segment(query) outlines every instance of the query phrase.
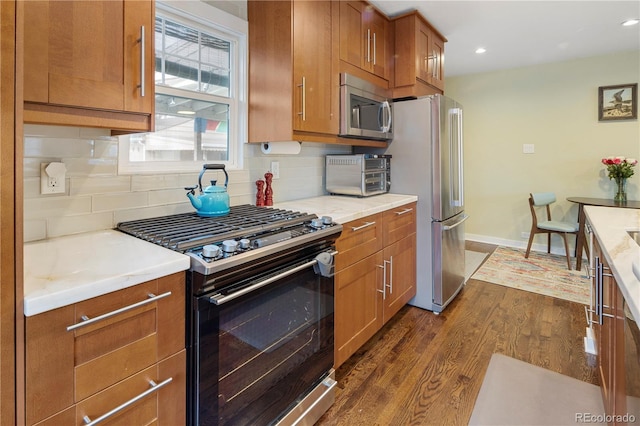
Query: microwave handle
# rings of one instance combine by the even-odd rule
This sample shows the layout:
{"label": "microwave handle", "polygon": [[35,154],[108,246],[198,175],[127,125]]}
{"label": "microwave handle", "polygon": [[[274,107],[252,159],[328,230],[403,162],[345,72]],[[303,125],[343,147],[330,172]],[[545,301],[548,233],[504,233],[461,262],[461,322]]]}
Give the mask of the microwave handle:
{"label": "microwave handle", "polygon": [[387,113],[387,121],[386,125],[381,125],[381,131],[386,133],[390,131],[392,122],[392,118],[391,109],[390,105],[388,101],[385,101],[381,103],[380,107],[380,111],[382,111],[382,113],[383,119],[385,115],[384,113],[385,109]]}

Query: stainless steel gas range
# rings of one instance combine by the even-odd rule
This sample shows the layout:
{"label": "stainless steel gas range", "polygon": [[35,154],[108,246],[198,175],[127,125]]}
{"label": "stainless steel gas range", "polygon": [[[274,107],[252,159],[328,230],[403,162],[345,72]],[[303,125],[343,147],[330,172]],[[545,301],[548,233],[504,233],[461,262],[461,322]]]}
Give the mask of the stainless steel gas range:
{"label": "stainless steel gas range", "polygon": [[234,206],[226,217],[199,217],[195,212],[119,223],[118,230],[191,256],[191,267],[187,274],[187,341],[188,425],[228,425],[313,424],[334,401],[333,342],[334,300],[333,261],[336,240],[343,228],[327,217],[285,210],[244,205]]}

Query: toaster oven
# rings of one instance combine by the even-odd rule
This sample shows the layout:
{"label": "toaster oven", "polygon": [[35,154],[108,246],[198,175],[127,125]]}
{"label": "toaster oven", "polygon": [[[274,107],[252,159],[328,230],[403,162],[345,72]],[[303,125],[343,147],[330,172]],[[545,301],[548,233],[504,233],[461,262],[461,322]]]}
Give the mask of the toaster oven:
{"label": "toaster oven", "polygon": [[390,169],[391,155],[358,154],[350,155],[327,155],[325,172],[326,190],[329,194],[349,195],[363,197],[389,192],[391,184],[390,179]]}

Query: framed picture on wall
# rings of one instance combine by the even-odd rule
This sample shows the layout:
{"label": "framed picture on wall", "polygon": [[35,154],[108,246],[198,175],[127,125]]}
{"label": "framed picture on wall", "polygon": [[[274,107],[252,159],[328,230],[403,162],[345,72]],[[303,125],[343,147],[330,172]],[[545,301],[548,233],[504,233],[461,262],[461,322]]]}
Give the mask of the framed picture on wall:
{"label": "framed picture on wall", "polygon": [[637,94],[638,83],[633,84],[626,84],[610,86],[603,86],[599,87],[598,105],[598,121],[604,121],[637,119],[637,105],[638,101]]}

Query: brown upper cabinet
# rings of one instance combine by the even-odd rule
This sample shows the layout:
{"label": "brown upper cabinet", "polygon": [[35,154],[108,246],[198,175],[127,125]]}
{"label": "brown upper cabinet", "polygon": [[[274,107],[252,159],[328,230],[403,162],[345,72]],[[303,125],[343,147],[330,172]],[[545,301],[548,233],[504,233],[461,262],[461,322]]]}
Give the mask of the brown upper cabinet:
{"label": "brown upper cabinet", "polygon": [[154,77],[154,31],[155,9],[153,0],[128,1],[27,1],[23,3],[24,19],[24,121],[29,123],[71,125],[114,129],[114,133],[153,131],[155,102]]}
{"label": "brown upper cabinet", "polygon": [[249,142],[287,141],[291,140],[325,142],[333,142],[338,132],[339,108],[338,102],[339,88],[336,51],[337,4],[330,1],[253,1],[247,1],[249,29]]}
{"label": "brown upper cabinet", "polygon": [[340,1],[340,60],[388,81],[391,77],[391,68],[388,63],[392,60],[392,38],[390,22],[387,17],[382,14],[371,5],[363,1]]}
{"label": "brown upper cabinet", "polygon": [[414,11],[404,15],[394,18],[395,36],[395,77],[393,94],[394,98],[414,97],[444,92],[444,44],[447,40],[425,20],[418,12]]}

